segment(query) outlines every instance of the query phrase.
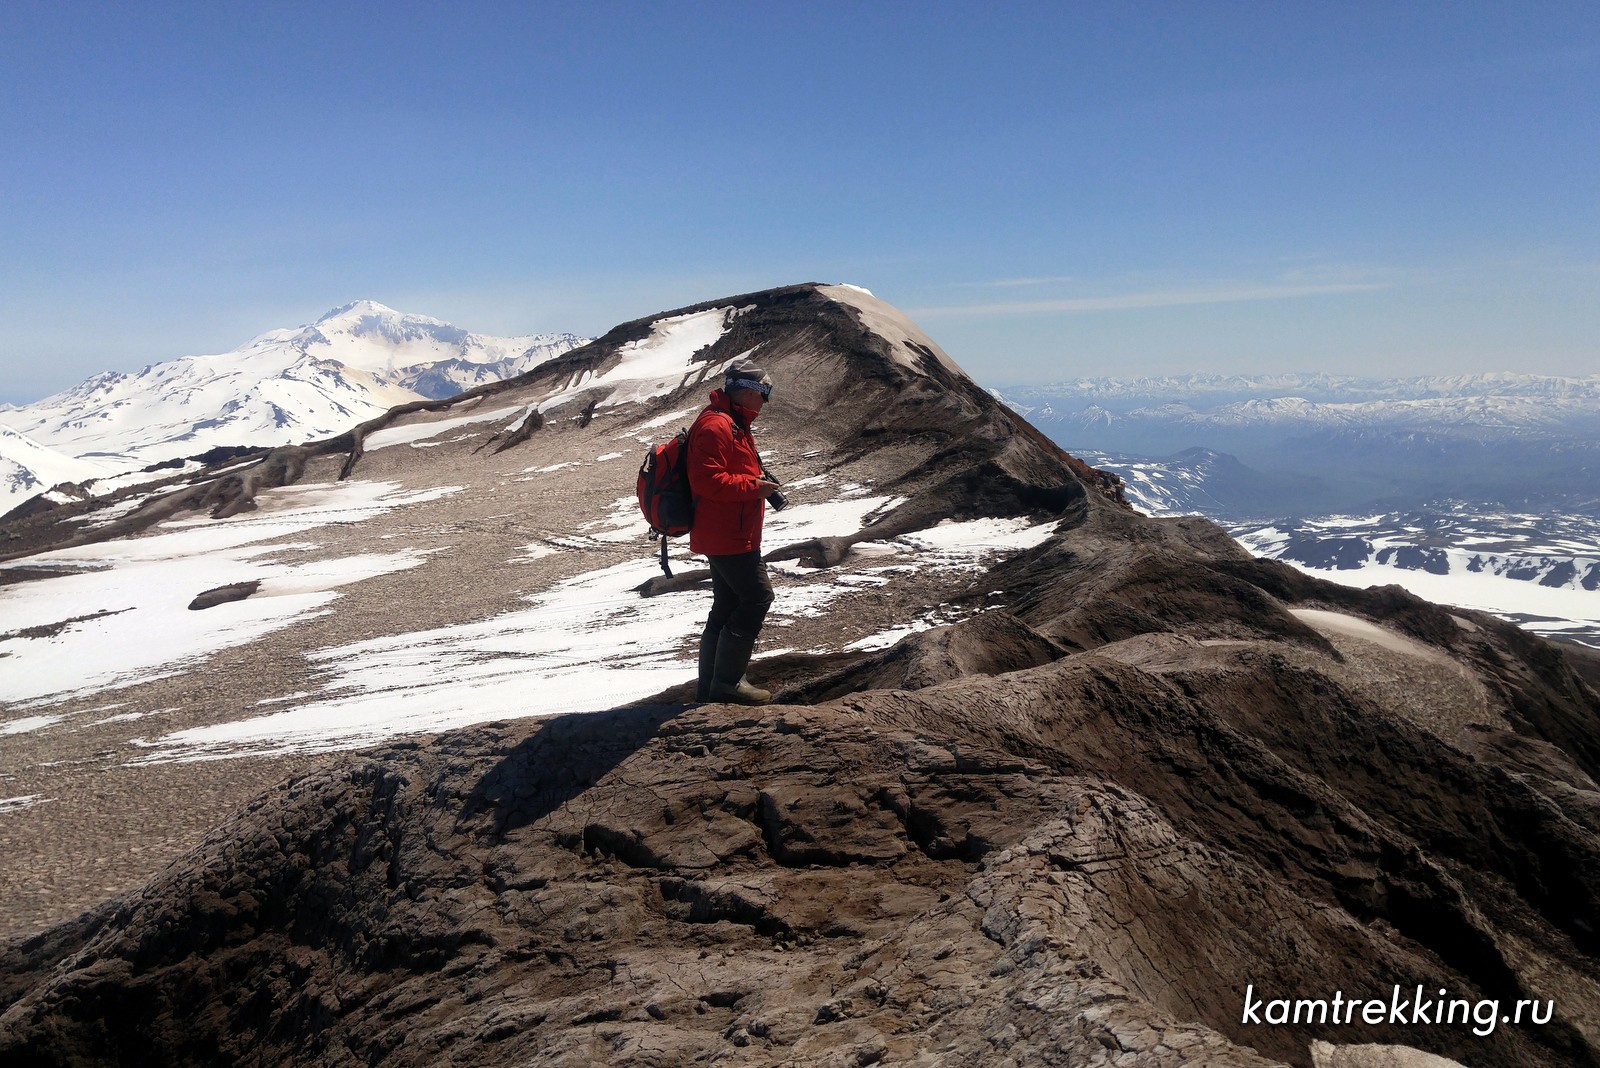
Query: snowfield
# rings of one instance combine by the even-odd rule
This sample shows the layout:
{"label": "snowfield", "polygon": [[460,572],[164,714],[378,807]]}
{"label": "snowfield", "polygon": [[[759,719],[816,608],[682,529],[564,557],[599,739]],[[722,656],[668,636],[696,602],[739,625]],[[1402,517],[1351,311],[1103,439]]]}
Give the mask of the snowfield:
{"label": "snowfield", "polygon": [[[223,724],[174,732],[150,741],[140,763],[333,750],[366,746],[403,733],[431,733],[476,722],[601,710],[642,698],[693,677],[696,668],[690,639],[697,636],[707,608],[707,592],[697,589],[642,598],[635,590],[644,572],[638,559],[565,578],[531,599],[525,608],[479,622],[392,636],[309,653],[323,675],[320,697],[277,712]],[[885,542],[863,544],[859,564],[818,572],[785,562],[771,566],[777,597],[768,620],[768,645],[789,620],[822,615],[840,596],[911,570],[980,570],[1002,554],[1038,545],[1048,537],[1055,524],[986,519],[941,526]],[[786,508],[780,539],[847,536],[892,499],[866,496],[841,507],[834,503]],[[904,635],[960,618],[944,614],[927,616],[843,647],[883,648]],[[543,547],[544,553],[581,551],[582,547]],[[692,568],[694,560],[680,549],[679,567]]]}
{"label": "snowfield", "polygon": [[[0,598],[0,652],[7,653],[0,679],[0,701],[29,709],[182,672],[211,655],[251,641],[325,608],[336,598],[339,587],[420,564],[425,556],[410,550],[320,557],[314,540],[293,541],[332,523],[359,523],[379,513],[456,492],[457,486],[407,493],[393,483],[298,486],[262,495],[263,514],[220,521],[193,519],[169,523],[153,536],[56,551],[27,558],[28,567],[71,572],[47,581],[8,586]],[[248,599],[197,613],[187,607],[196,594],[213,587],[259,580],[261,589]],[[43,637],[18,636],[36,630],[54,631]]]}
{"label": "snowfield", "polygon": [[1437,603],[1482,611],[1509,620],[1532,632],[1553,637],[1565,637],[1600,649],[1600,594],[1579,588],[1554,588],[1490,573],[1462,572],[1444,575],[1380,564],[1371,564],[1349,570],[1315,568],[1294,564],[1297,568],[1319,578],[1358,588],[1395,584],[1424,599]]}
{"label": "snowfield", "polygon": [[1569,638],[1600,648],[1600,522],[1581,516],[1529,515],[1445,500],[1418,512],[1311,516],[1266,524],[1233,518],[1207,493],[1208,473],[1203,466],[1085,452],[1082,458],[1123,478],[1128,501],[1149,516],[1203,515],[1221,524],[1253,554],[1283,561],[1316,576],[1356,588],[1394,583],[1428,600],[1490,612],[1542,635]]}
{"label": "snowfield", "polygon": [[1600,525],[1584,520],[1467,511],[1412,516],[1322,517],[1291,524],[1233,526],[1231,532],[1252,553],[1285,562],[1319,578],[1358,588],[1394,584],[1433,602],[1484,611],[1516,623],[1532,632],[1600,647]]}

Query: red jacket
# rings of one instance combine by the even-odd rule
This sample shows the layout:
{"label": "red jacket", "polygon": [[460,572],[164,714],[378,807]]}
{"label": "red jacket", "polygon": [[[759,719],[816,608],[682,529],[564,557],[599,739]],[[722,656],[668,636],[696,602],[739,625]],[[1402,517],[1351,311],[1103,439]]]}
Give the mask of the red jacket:
{"label": "red jacket", "polygon": [[690,536],[690,551],[704,555],[734,555],[760,549],[766,491],[757,485],[761,477],[760,459],[748,428],[751,412],[740,407],[737,421],[731,401],[721,389],[711,392],[709,405],[691,427],[688,443],[688,478],[696,506]]}

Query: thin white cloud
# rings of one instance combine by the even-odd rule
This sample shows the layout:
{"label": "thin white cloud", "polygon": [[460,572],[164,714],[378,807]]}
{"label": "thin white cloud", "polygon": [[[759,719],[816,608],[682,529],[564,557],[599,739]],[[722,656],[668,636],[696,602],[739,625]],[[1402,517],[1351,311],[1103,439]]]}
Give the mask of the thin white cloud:
{"label": "thin white cloud", "polygon": [[970,305],[928,307],[910,310],[908,314],[917,317],[1002,315],[1023,315],[1045,313],[1079,313],[1296,299],[1305,297],[1363,292],[1386,288],[1385,284],[1372,282],[1329,282],[1331,283],[1245,285],[1211,288],[1157,290],[1102,296]]}
{"label": "thin white cloud", "polygon": [[1053,276],[1049,277],[1029,277],[994,280],[975,284],[991,288],[1005,288],[1024,287],[1042,285],[1051,285],[1070,284],[1079,281],[1075,276]]}

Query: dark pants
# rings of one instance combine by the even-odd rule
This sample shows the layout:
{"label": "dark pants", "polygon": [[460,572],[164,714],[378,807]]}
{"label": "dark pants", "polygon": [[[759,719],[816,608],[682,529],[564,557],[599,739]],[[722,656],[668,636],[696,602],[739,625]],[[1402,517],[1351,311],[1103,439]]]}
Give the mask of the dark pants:
{"label": "dark pants", "polygon": [[705,631],[713,640],[725,626],[739,634],[753,639],[758,635],[774,595],[760,551],[756,550],[743,554],[707,557],[712,576],[713,600]]}
{"label": "dark pants", "polygon": [[713,602],[700,643],[697,700],[704,701],[710,698],[714,681],[722,674],[722,685],[734,686],[742,676],[767,612],[773,600],[773,591],[758,550],[747,553],[707,557],[712,577]]}

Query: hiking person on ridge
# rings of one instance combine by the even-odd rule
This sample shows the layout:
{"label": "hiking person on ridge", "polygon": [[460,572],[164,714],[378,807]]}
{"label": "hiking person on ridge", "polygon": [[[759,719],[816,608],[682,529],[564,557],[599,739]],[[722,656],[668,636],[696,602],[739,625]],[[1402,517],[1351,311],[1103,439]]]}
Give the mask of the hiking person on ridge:
{"label": "hiking person on ridge", "polygon": [[766,499],[779,488],[764,472],[750,429],[771,393],[772,381],[760,367],[732,366],[725,372],[723,388],[710,393],[710,403],[692,425],[687,443],[688,477],[695,504],[690,551],[707,557],[712,576],[713,602],[700,643],[697,700],[765,704],[772,699],[769,691],[752,686],[744,676],[758,635],[774,596],[760,549]]}

